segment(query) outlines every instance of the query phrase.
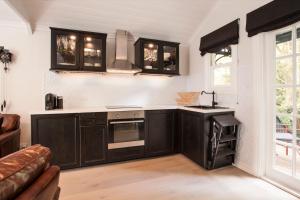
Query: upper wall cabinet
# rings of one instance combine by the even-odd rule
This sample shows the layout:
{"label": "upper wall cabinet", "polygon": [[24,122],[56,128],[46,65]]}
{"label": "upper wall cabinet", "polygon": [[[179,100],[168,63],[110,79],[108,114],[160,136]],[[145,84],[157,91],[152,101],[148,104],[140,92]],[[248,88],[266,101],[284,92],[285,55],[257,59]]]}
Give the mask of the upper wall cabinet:
{"label": "upper wall cabinet", "polygon": [[156,74],[179,75],[179,43],[163,41],[143,38],[139,38],[135,44],[135,65],[142,69],[142,73]]}
{"label": "upper wall cabinet", "polygon": [[106,72],[106,42],[107,34],[72,30],[53,28],[51,28],[51,70],[58,71],[87,71]]}

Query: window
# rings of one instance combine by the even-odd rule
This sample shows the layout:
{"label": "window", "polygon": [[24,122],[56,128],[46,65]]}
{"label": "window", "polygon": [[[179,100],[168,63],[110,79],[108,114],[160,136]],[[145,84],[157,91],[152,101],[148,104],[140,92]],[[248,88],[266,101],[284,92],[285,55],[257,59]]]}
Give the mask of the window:
{"label": "window", "polygon": [[295,26],[276,33],[274,38],[275,50],[275,57],[274,68],[275,72],[274,81],[274,97],[275,103],[274,107],[275,113],[273,121],[274,121],[273,142],[273,168],[278,171],[296,178],[300,179],[300,28]]}
{"label": "window", "polygon": [[209,65],[210,71],[210,83],[211,89],[212,89],[220,93],[235,93],[236,81],[236,65],[237,55],[236,57],[237,47],[235,46],[229,46],[225,48],[224,48],[217,52],[212,54],[210,54],[210,67]]}

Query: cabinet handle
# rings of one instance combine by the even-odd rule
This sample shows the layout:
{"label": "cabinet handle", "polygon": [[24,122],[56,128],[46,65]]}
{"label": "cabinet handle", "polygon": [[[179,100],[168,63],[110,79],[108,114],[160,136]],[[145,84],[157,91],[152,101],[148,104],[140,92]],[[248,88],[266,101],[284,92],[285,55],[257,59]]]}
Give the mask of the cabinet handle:
{"label": "cabinet handle", "polygon": [[142,123],[145,121],[143,120],[135,120],[131,121],[111,121],[110,124],[118,124],[133,123]]}

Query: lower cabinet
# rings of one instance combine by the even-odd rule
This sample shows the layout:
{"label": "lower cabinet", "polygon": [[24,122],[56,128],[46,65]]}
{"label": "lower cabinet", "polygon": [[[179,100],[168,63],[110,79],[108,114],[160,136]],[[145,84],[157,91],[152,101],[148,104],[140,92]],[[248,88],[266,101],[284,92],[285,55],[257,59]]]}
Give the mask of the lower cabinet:
{"label": "lower cabinet", "polygon": [[52,155],[52,163],[58,165],[63,169],[69,169],[84,166],[89,166],[107,162],[106,161],[106,151],[107,147],[106,132],[106,113],[87,113],[83,114],[62,114],[40,115],[31,115],[32,133],[32,144],[40,144],[51,149]]}
{"label": "lower cabinet", "polygon": [[80,143],[79,139],[78,116],[74,114],[57,114],[52,115],[32,115],[31,119],[32,133],[32,144],[40,144],[47,147],[51,149],[52,155],[52,163],[58,165],[63,169],[75,168],[80,166],[80,153],[78,147]]}
{"label": "lower cabinet", "polygon": [[180,122],[182,143],[181,144],[182,153],[187,157],[195,162],[204,168],[209,168],[208,164],[209,144],[209,140],[212,129],[212,125],[211,120],[212,117],[218,115],[230,114],[234,115],[234,112],[230,111],[228,112],[206,113],[201,113],[189,111],[180,111]]}
{"label": "lower cabinet", "polygon": [[211,117],[216,115],[227,114],[231,113],[233,116],[235,112],[215,113],[203,113],[181,110],[152,110],[145,112],[145,148],[135,147],[116,149],[108,152],[107,113],[92,113],[70,114],[58,114],[36,115],[31,115],[32,135],[32,144],[40,144],[50,148],[52,152],[52,163],[58,165],[63,169],[77,168],[83,166],[89,166],[103,163],[121,161],[125,159],[132,159],[153,156],[160,156],[175,153],[182,153],[189,158],[204,168],[208,168],[209,143],[209,138],[212,130]]}
{"label": "lower cabinet", "polygon": [[94,126],[84,126],[80,127],[81,149],[81,165],[83,166],[87,166],[99,164],[107,162],[106,161],[106,151],[107,147],[106,136],[106,127],[102,125],[96,125]]}
{"label": "lower cabinet", "polygon": [[146,152],[145,152],[147,156],[156,156],[168,154],[173,153],[174,149],[174,117],[175,111],[173,110],[156,110],[152,111],[146,111],[146,149],[145,147]]}
{"label": "lower cabinet", "polygon": [[205,164],[204,154],[206,153],[204,148],[203,145],[204,139],[203,124],[201,119],[201,115],[199,113],[184,111],[182,111],[181,119],[182,135],[182,152],[184,155],[192,160],[202,166],[206,165]]}

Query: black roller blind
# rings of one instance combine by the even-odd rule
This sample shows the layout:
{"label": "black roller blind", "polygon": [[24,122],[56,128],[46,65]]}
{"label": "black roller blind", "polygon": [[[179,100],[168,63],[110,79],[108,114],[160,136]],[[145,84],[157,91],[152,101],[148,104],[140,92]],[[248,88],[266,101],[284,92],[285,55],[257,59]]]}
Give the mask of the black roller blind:
{"label": "black roller blind", "polygon": [[246,28],[249,37],[253,36],[259,33],[264,32],[275,30],[289,25],[294,23],[300,20],[300,0],[275,0],[247,14],[247,21]]}
{"label": "black roller blind", "polygon": [[228,46],[229,45],[234,44],[238,44],[239,36],[239,19],[238,19],[234,21],[220,28],[221,29],[216,30],[209,34],[201,38],[200,46],[199,50],[201,51],[201,55],[203,56],[207,53],[215,53]]}

